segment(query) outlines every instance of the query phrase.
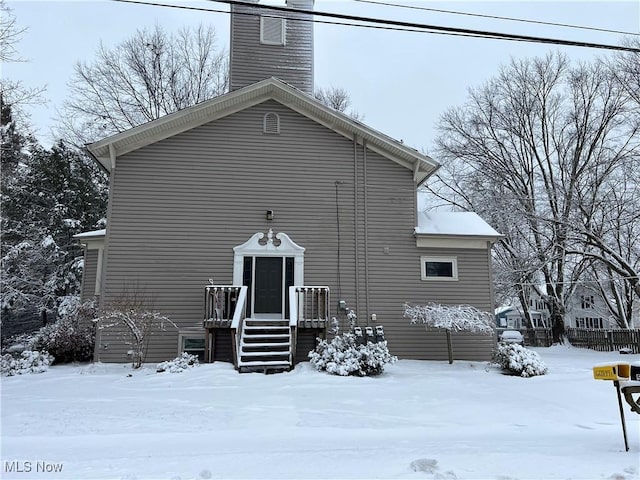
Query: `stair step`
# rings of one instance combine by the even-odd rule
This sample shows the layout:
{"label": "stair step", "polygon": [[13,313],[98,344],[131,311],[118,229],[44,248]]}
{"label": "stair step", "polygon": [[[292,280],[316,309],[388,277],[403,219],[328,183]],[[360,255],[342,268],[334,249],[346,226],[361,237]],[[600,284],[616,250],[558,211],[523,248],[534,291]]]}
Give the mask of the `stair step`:
{"label": "stair step", "polygon": [[288,339],[290,338],[290,334],[286,333],[288,334],[251,334],[247,336],[246,336],[242,338],[259,339],[264,339],[268,338],[271,339],[275,339],[279,338]]}
{"label": "stair step", "polygon": [[284,350],[286,351],[269,351],[253,352],[249,352],[241,351],[240,356],[243,357],[249,356],[247,357],[256,356],[265,357],[289,355],[290,354],[289,350]]}
{"label": "stair step", "polygon": [[254,332],[264,331],[273,332],[287,332],[289,331],[289,327],[254,327],[246,325],[245,324],[243,331],[247,333]]}
{"label": "stair step", "polygon": [[284,368],[288,368],[292,365],[288,362],[276,361],[240,361],[238,366],[280,366]]}
{"label": "stair step", "polygon": [[287,342],[265,343],[258,342],[254,343],[247,343],[243,341],[241,343],[242,348],[243,347],[248,347],[252,348],[259,347],[289,347],[291,342]]}

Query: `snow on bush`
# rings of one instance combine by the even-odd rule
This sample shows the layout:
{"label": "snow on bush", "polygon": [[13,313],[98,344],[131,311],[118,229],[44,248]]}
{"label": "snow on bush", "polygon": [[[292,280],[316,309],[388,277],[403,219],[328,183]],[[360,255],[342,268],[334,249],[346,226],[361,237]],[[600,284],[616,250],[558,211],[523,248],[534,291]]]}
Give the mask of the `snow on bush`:
{"label": "snow on bush", "polygon": [[37,351],[24,350],[17,358],[10,354],[6,354],[1,357],[1,364],[0,369],[2,374],[7,376],[20,375],[32,373],[40,373],[45,372],[52,363],[54,359],[48,352],[44,351],[41,352]]}
{"label": "snow on bush", "polygon": [[479,333],[490,335],[494,332],[494,323],[493,316],[487,312],[483,312],[472,306],[468,305],[444,305],[432,303],[425,305],[404,305],[404,316],[409,318],[412,324],[420,323],[432,328],[438,328],[451,331],[461,331]]}
{"label": "snow on bush", "polygon": [[548,369],[537,353],[518,344],[513,344],[500,343],[494,351],[492,361],[492,363],[498,365],[504,370],[513,375],[518,375],[522,377],[529,377],[546,374]]}
{"label": "snow on bush", "polygon": [[55,359],[55,363],[65,363],[77,361],[90,361],[93,357],[95,338],[95,327],[92,320],[97,314],[96,306],[94,302],[87,303],[75,306],[68,310],[68,315],[51,324],[47,325],[34,334],[28,345],[29,350],[48,351]]}
{"label": "snow on bush", "polygon": [[389,353],[387,342],[383,341],[376,343],[368,342],[364,344],[358,344],[356,335],[348,332],[337,336],[329,342],[325,340],[320,340],[316,348],[309,353],[310,362],[317,370],[343,376],[353,375],[360,376],[370,376],[383,374],[385,365],[395,362],[397,358]]}
{"label": "snow on bush", "polygon": [[162,362],[157,365],[157,372],[160,373],[167,371],[170,373],[179,373],[192,367],[199,365],[198,356],[184,352],[174,360]]}

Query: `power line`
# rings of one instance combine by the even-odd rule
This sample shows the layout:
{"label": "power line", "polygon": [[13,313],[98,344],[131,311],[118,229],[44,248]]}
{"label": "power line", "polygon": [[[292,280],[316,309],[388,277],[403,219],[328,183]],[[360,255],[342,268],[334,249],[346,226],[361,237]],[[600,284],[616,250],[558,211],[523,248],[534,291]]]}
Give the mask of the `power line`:
{"label": "power line", "polygon": [[[311,11],[303,9],[299,9],[286,7],[265,5],[258,5],[262,8],[278,11],[287,12],[292,12],[309,15],[329,17],[361,22],[367,22],[377,24],[390,25],[422,29],[466,34],[497,39],[523,41],[570,46],[577,46],[612,50],[640,52],[640,49],[629,47],[608,45],[588,42],[582,42],[525,35],[511,34],[454,27],[448,27],[395,20],[389,20],[328,12],[324,12],[315,10]],[[250,7],[256,7],[256,4],[237,0],[207,0],[234,5],[240,5]]]}
{"label": "power line", "polygon": [[[640,52],[638,48],[568,40],[486,31],[424,24],[393,20],[388,20],[328,12],[314,11],[251,3],[234,0],[208,0],[231,5],[238,5],[275,11],[299,13],[310,17],[315,16],[334,18],[359,22],[373,23],[373,25],[321,21],[310,18],[298,18],[297,21],[311,21],[317,23],[327,23],[339,25],[406,31],[421,33],[441,34],[459,36],[467,36],[477,38],[487,38],[501,40],[528,42],[601,49],[619,51]],[[200,11],[222,13],[229,13],[225,11],[186,6],[166,4],[136,0],[111,0],[117,2]]]}
{"label": "power line", "polygon": [[502,20],[559,27],[568,28],[579,29],[609,33],[640,36],[640,33],[631,32],[585,26],[551,22],[499,16],[466,12],[462,12],[449,10],[439,9],[409,5],[398,4],[372,0],[354,0],[352,1],[363,3],[401,8],[418,10],[475,17]]}
{"label": "power line", "polygon": [[[334,21],[302,18],[296,20],[330,25],[347,26],[383,30],[422,33],[427,33],[437,35],[444,35],[474,38],[493,38],[487,35],[484,36],[458,33],[442,32],[430,32],[423,29],[396,27],[376,25],[368,25]],[[227,15],[231,13],[225,10],[170,4],[166,4],[140,0],[110,0],[115,2],[124,3],[180,9],[206,12],[211,13],[222,13]],[[236,15],[246,15],[255,16],[255,13],[243,12],[235,12]],[[513,40],[516,41],[524,41],[522,40]]]}

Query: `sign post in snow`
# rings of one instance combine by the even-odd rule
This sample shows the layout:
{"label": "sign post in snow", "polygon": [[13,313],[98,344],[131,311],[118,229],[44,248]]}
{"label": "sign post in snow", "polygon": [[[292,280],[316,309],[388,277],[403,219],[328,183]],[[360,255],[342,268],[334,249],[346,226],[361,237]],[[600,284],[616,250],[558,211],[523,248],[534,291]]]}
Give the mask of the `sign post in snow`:
{"label": "sign post in snow", "polygon": [[[593,377],[597,380],[607,380],[612,381],[616,390],[622,427],[625,446],[625,450],[629,451],[628,441],[623,406],[622,402],[620,381],[629,381],[631,374],[631,364],[624,362],[617,362],[613,363],[600,364],[593,367]],[[625,397],[632,407],[632,410],[636,411],[626,395]]]}

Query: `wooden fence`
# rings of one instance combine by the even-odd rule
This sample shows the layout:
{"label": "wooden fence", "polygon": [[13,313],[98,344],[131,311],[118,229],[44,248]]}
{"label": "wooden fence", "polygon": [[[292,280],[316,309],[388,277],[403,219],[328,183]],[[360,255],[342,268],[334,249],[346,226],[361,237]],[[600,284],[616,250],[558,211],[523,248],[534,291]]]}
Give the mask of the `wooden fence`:
{"label": "wooden fence", "polygon": [[553,337],[551,328],[538,328],[532,329],[520,328],[522,329],[504,328],[501,327],[496,329],[497,333],[498,339],[503,331],[510,330],[518,330],[523,336],[525,345],[539,347],[550,347],[553,343]]}
{"label": "wooden fence", "polygon": [[637,354],[640,353],[640,329],[626,330],[585,329],[575,328],[568,328],[566,331],[568,340],[573,346],[583,348],[588,348],[600,351],[618,351],[623,348],[628,349]]}

